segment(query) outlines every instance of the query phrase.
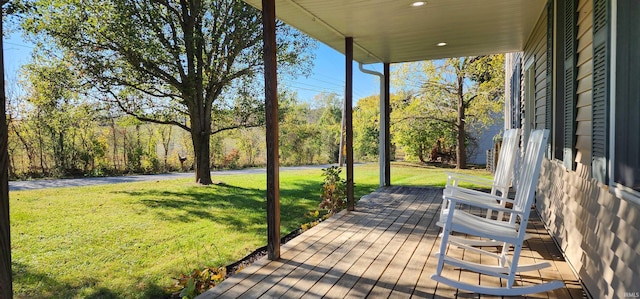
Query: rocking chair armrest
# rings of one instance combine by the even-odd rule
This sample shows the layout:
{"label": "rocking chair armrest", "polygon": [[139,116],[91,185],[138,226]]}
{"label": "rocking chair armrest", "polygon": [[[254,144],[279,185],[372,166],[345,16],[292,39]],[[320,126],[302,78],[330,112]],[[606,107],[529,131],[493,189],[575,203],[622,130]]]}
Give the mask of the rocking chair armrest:
{"label": "rocking chair armrest", "polygon": [[[458,203],[468,205],[485,209],[489,209],[494,211],[507,213],[522,214],[514,209],[503,207],[497,203],[491,202],[486,202],[470,201],[463,198],[452,196],[446,196],[445,194],[444,199],[448,201],[454,205]],[[494,196],[490,196],[497,200],[505,200],[505,198],[498,197]]]}
{"label": "rocking chair armrest", "polygon": [[492,194],[487,192],[455,186],[448,186],[443,192],[443,196],[450,197],[460,197],[459,200],[466,200],[465,196],[466,197],[471,196],[482,201],[492,202],[501,201],[513,203],[516,201],[511,198],[504,196],[500,196]]}
{"label": "rocking chair armrest", "polygon": [[[489,187],[493,186],[493,180],[486,178],[477,176],[458,173],[452,173],[447,173],[448,177],[447,182],[447,186],[453,186],[458,185],[459,182],[463,182],[475,184]],[[452,184],[451,182],[456,182]]]}
{"label": "rocking chair armrest", "polygon": [[514,200],[507,197],[508,194],[506,193],[501,194],[500,196],[488,193],[483,191],[455,186],[450,186],[445,188],[444,194],[448,196],[454,196],[454,197],[458,194],[463,194],[459,196],[466,196],[464,195],[472,196],[477,199],[494,202],[499,201],[514,203]]}

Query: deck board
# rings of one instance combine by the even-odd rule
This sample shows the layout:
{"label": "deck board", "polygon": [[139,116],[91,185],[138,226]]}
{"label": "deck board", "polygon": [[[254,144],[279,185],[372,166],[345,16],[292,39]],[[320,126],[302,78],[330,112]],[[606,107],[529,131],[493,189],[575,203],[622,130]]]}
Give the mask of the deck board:
{"label": "deck board", "polygon": [[[433,281],[430,277],[435,271],[438,259],[433,255],[440,250],[438,235],[441,229],[435,224],[440,212],[442,190],[435,188],[405,187],[388,187],[372,193],[359,201],[356,211],[340,213],[297,237],[282,247],[280,261],[262,259],[198,297],[202,299],[215,298],[451,298],[498,298],[465,292]],[[517,285],[528,285],[556,279],[564,280],[566,287],[555,291],[514,298],[581,298],[585,296],[579,282],[535,213],[533,213],[527,230],[534,236],[526,242],[522,254],[523,264],[545,260],[552,262],[551,268],[521,274],[518,278]],[[500,285],[506,283],[497,278],[444,266],[443,275],[470,283]],[[465,260],[489,262],[489,257],[457,248],[448,248],[450,253]]]}

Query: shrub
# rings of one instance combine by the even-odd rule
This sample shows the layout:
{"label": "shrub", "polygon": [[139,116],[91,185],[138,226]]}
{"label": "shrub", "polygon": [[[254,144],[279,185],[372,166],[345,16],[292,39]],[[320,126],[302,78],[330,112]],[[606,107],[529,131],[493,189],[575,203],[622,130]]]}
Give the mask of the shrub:
{"label": "shrub", "polygon": [[182,274],[177,280],[175,287],[172,291],[179,291],[179,297],[185,299],[192,299],[217,285],[224,279],[226,272],[226,268],[222,267],[220,268],[206,268],[202,270],[194,269],[189,275]]}
{"label": "shrub", "polygon": [[327,210],[328,214],[332,215],[341,210],[346,206],[346,180],[341,178],[340,179],[341,168],[336,166],[332,166],[323,170],[324,181],[322,187],[321,202],[318,208]]}
{"label": "shrub", "polygon": [[233,150],[224,157],[223,166],[224,168],[237,169],[239,165],[238,164],[240,158],[240,154],[239,150],[234,148]]}

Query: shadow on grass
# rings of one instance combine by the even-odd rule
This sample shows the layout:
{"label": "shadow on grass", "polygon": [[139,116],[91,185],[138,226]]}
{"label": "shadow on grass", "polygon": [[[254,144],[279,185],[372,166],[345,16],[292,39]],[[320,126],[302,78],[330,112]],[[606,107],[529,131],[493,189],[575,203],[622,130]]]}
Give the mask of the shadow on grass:
{"label": "shadow on grass", "polygon": [[[161,219],[174,222],[190,222],[202,219],[211,221],[225,225],[242,232],[266,233],[266,193],[263,186],[252,188],[248,188],[224,184],[205,186],[194,186],[181,191],[157,190],[129,191],[117,191],[131,196],[140,198],[139,202],[152,209]],[[300,224],[308,221],[304,216],[307,212],[317,210],[320,202],[321,182],[310,180],[298,180],[294,182],[288,182],[280,188],[281,216],[281,223],[286,230],[292,230],[298,228]],[[377,185],[356,185],[356,199],[375,190]]]}
{"label": "shadow on grass", "polygon": [[[178,222],[191,222],[196,220],[203,219],[229,226],[236,230],[244,232],[257,230],[256,227],[266,225],[266,192],[258,187],[254,188],[247,188],[223,184],[207,186],[196,186],[179,191],[159,190],[129,191],[117,191],[126,194],[140,198],[139,202],[150,208],[163,220]],[[295,220],[304,219],[304,214],[311,210],[317,209],[319,202],[320,189],[318,181],[300,181],[281,189],[281,214],[283,225],[290,226],[289,222],[299,222]]]}
{"label": "shadow on grass", "polygon": [[[121,293],[104,287],[100,287],[101,282],[97,278],[88,277],[72,283],[62,282],[55,279],[51,275],[30,270],[29,266],[21,263],[13,262],[12,264],[14,288],[14,298],[76,298],[101,299],[122,298],[126,297]],[[145,283],[143,288],[138,292],[141,298],[170,298],[171,295],[166,292],[162,287],[152,283]],[[15,287],[20,286],[20,291]]]}

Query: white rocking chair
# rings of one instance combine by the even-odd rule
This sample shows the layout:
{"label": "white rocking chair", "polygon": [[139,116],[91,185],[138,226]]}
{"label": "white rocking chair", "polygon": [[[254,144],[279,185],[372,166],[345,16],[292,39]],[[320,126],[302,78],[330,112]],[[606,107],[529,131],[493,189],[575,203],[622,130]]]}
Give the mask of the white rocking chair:
{"label": "white rocking chair", "polygon": [[[500,206],[499,202],[470,202],[457,196],[444,196],[448,203],[447,213],[443,215],[443,231],[436,273],[431,276],[432,279],[459,289],[484,294],[506,296],[514,296],[548,291],[565,286],[562,281],[553,281],[530,286],[515,286],[516,273],[537,270],[551,266],[548,262],[539,263],[528,265],[518,265],[533,199],[538,180],[543,155],[548,136],[548,130],[534,130],[529,139],[524,157],[514,200],[506,199],[501,200],[513,203],[513,209],[508,209]],[[445,264],[483,274],[502,278],[507,280],[507,287],[474,285],[447,278],[441,275]],[[456,232],[503,242],[502,252],[498,254],[478,248],[450,241],[452,232]],[[499,265],[487,265],[461,260],[447,255],[447,247],[450,243],[462,248],[497,258]],[[477,216],[455,208],[459,204],[465,204],[482,208],[511,213],[513,221],[495,220]],[[515,248],[510,255],[511,245]],[[519,218],[519,224],[514,220]]]}
{"label": "white rocking chair", "polygon": [[[504,207],[506,202],[504,199],[507,198],[514,174],[515,164],[518,150],[519,138],[519,129],[509,129],[504,132],[495,174],[493,180],[480,177],[455,173],[449,173],[447,183],[443,193],[443,199],[440,224],[448,207],[448,201],[444,198],[447,196],[452,196],[474,202],[487,203],[499,203],[499,207]],[[487,240],[475,240],[460,238],[454,236],[450,237],[458,243],[474,246],[501,246],[502,242]],[[490,187],[491,189],[490,193],[472,189],[464,188],[458,185],[463,182],[472,183],[478,185]],[[492,217],[492,209],[487,209],[486,215],[487,219]],[[498,211],[496,219],[503,219],[503,211]]]}

